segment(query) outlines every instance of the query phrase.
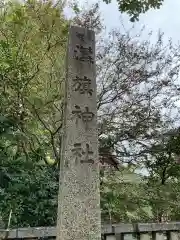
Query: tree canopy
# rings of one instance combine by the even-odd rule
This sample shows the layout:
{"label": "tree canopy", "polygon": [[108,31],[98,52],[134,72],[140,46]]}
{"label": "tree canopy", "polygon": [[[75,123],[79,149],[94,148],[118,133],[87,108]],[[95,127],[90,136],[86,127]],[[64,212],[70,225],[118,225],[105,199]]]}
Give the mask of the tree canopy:
{"label": "tree canopy", "polygon": [[[138,20],[140,14],[143,13],[147,12],[150,9],[159,9],[163,3],[165,1],[163,0],[152,0],[148,1],[144,0],[117,0],[118,6],[120,11],[124,13],[126,13],[130,16],[130,20],[133,22],[137,20]],[[107,3],[107,4],[111,3],[111,0],[103,0],[103,2]]]}
{"label": "tree canopy", "polygon": [[[46,200],[36,207],[35,201],[39,198],[43,199],[51,195],[51,191],[55,194],[53,185],[57,186],[52,179],[56,178],[51,173],[56,170],[46,166],[46,163],[57,164],[59,160],[60,142],[60,138],[58,134],[61,127],[61,114],[63,94],[64,70],[64,63],[69,22],[65,18],[63,12],[63,5],[54,6],[53,2],[29,1],[25,2],[8,2],[1,8],[0,19],[0,87],[1,94],[0,98],[0,120],[1,124],[0,139],[0,153],[1,157],[0,162],[0,176],[2,180],[0,184],[1,188],[0,195],[1,200],[0,211],[3,218],[6,222],[11,207],[13,213],[12,225],[28,225],[27,221],[23,219],[29,211],[28,217],[30,221],[29,225],[39,225],[42,219],[31,217],[38,213],[36,209],[41,209],[44,203],[50,208],[49,201]],[[46,222],[52,222],[52,215]],[[45,180],[49,178],[49,183]],[[29,190],[26,184],[28,182]],[[44,192],[41,192],[41,187]]]}
{"label": "tree canopy", "polygon": [[[73,19],[67,20],[63,12],[64,6],[59,1],[56,5],[52,2],[30,0],[25,2],[8,2],[1,7],[0,18],[0,150],[0,217],[6,225],[11,209],[12,213],[11,227],[55,225],[56,220],[59,169],[62,128],[62,108],[64,103],[65,59],[69,24],[75,24],[96,30],[96,48],[97,79],[99,146],[101,165],[101,196],[102,222],[162,221],[165,217],[171,220],[178,220],[180,207],[178,200],[180,193],[179,183],[180,179],[179,158],[180,146],[179,121],[179,109],[178,105],[179,97],[179,45],[174,46],[170,40],[166,45],[163,41],[163,34],[159,33],[154,44],[149,41],[142,41],[140,35],[132,35],[131,32],[123,33],[118,29],[111,31],[107,38],[103,34],[103,25],[100,17],[98,3],[88,9],[76,11]],[[117,170],[117,161],[119,165]]]}

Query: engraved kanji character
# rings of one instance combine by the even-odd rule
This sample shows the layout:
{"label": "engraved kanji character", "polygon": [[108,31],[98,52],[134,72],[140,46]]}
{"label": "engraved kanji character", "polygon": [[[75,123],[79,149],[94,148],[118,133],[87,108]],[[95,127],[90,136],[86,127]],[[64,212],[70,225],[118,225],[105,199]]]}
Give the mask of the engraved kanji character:
{"label": "engraved kanji character", "polygon": [[82,119],[82,120],[85,124],[87,129],[88,122],[92,121],[94,117],[94,114],[93,113],[89,111],[89,107],[85,107],[85,111],[84,112],[80,110],[82,109],[77,105],[75,105],[75,109],[77,110],[72,111],[72,114],[75,114],[77,118],[76,119],[76,124],[78,121],[78,119]]}
{"label": "engraved kanji character", "polygon": [[82,161],[81,159],[81,163],[92,163],[93,165],[94,161],[94,160],[90,158],[89,159],[89,155],[93,155],[93,151],[90,151],[90,147],[89,144],[86,144],[86,149],[84,153],[83,151],[83,155],[85,155],[85,157]]}
{"label": "engraved kanji character", "polygon": [[85,35],[82,33],[76,32],[76,36],[82,41],[84,42],[85,40],[84,41]]}
{"label": "engraved kanji character", "polygon": [[[72,152],[75,157],[75,163],[76,165],[80,163],[92,163],[93,165],[94,161],[94,160],[89,157],[89,155],[93,155],[93,151],[90,151],[90,147],[89,144],[86,144],[86,147],[85,152],[83,149],[81,145],[81,143],[75,143],[74,145],[74,149],[73,147]],[[84,157],[82,160],[82,156],[84,156]]]}
{"label": "engraved kanji character", "polygon": [[78,60],[91,63],[92,63],[93,65],[94,61],[92,56],[93,52],[91,47],[84,47],[81,45],[76,45],[76,49],[74,51],[75,54],[74,57],[77,61]]}
{"label": "engraved kanji character", "polygon": [[82,113],[81,108],[77,105],[75,105],[75,110],[71,111],[73,112],[71,113],[76,115],[76,125],[78,123],[78,119],[81,119],[82,115]]}
{"label": "engraved kanji character", "polygon": [[87,123],[88,122],[92,121],[94,116],[95,115],[91,112],[89,112],[89,107],[85,107],[85,111],[83,112],[82,113],[82,120]]}
{"label": "engraved kanji character", "polygon": [[79,59],[79,60],[84,62],[88,62],[92,64],[94,63],[94,61],[92,57],[93,56],[81,56],[83,57],[78,57],[77,60]]}
{"label": "engraved kanji character", "polygon": [[80,52],[86,55],[91,54],[93,54],[92,48],[90,47],[83,47],[82,45],[78,45],[77,43],[75,51],[76,53],[79,49],[79,53]]}
{"label": "engraved kanji character", "polygon": [[89,87],[91,87],[91,79],[90,79],[85,76],[83,77],[85,78],[81,78],[77,76],[76,77],[76,78],[72,80],[76,83],[74,83],[75,91],[79,91],[81,95],[82,94],[87,93],[90,95],[92,95],[93,90]]}
{"label": "engraved kanji character", "polygon": [[81,146],[81,143],[75,143],[74,145],[74,149],[73,147],[72,152],[75,157],[75,162],[77,165],[79,161],[77,160],[82,157],[83,153],[83,150]]}

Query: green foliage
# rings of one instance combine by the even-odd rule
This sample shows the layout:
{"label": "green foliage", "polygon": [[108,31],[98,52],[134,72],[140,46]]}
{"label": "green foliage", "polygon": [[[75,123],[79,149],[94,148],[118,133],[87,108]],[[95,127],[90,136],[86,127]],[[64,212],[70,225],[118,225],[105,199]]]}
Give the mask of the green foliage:
{"label": "green foliage", "polygon": [[104,179],[101,190],[101,202],[103,219],[106,223],[113,222],[148,222],[177,221],[179,217],[180,206],[179,202],[180,186],[180,166],[177,160],[177,155],[179,153],[180,145],[180,136],[178,128],[174,133],[158,140],[158,143],[153,143],[152,147],[149,149],[147,157],[144,162],[145,168],[148,172],[147,176],[139,175],[129,168],[121,168],[121,172],[109,173],[104,174]]}
{"label": "green foliage", "polygon": [[102,214],[102,218],[105,223],[116,222],[116,223],[121,222],[136,222],[141,221],[145,222],[149,220],[152,216],[151,210],[149,206],[148,199],[145,198],[144,194],[145,186],[142,180],[142,177],[137,175],[137,174],[129,169],[125,168],[124,170],[116,174],[112,173],[107,175],[107,179],[103,184],[101,190],[101,200]]}
{"label": "green foliage", "polygon": [[0,141],[0,215],[4,223],[7,223],[11,208],[13,213],[12,216],[11,227],[28,226],[43,226],[54,225],[56,221],[57,198],[58,186],[58,169],[44,164],[42,157],[43,153],[39,154],[32,152],[29,154],[28,159],[21,153],[16,153],[16,124],[12,120],[5,118],[1,118],[1,126]]}
{"label": "green foliage", "polygon": [[[58,161],[57,151],[59,140],[57,134],[61,126],[61,102],[63,98],[63,88],[65,51],[64,47],[67,40],[67,35],[68,23],[64,18],[61,8],[55,8],[50,1],[45,3],[33,1],[28,1],[23,3],[15,2],[9,3],[4,7],[3,12],[0,16],[0,61],[0,78],[1,82],[0,87],[1,95],[0,104],[1,114],[4,116],[8,115],[16,119],[18,131],[23,137],[23,144],[20,138],[17,142],[18,148],[23,148],[24,153],[27,157],[29,151],[34,151],[41,146],[45,145],[47,151]],[[57,108],[59,111],[59,115],[57,115]]]}
{"label": "green foliage", "polygon": [[[69,23],[63,15],[63,6],[54,6],[52,2],[27,1],[22,3],[18,2],[7,3],[0,15],[0,153],[0,216],[6,224],[11,208],[13,212],[11,227],[55,225],[56,219],[58,183],[58,164],[60,160],[60,152],[62,117],[65,51]],[[120,171],[114,172],[108,171],[106,167],[101,169],[101,196],[102,218],[103,222],[116,222],[159,221],[166,212],[171,220],[178,220],[180,210],[178,201],[180,193],[179,185],[180,169],[176,157],[179,153],[180,138],[178,134],[161,141],[160,135],[167,123],[162,120],[161,110],[163,103],[172,108],[173,100],[177,95],[175,81],[178,77],[179,71],[179,62],[174,60],[179,48],[172,48],[171,44],[164,47],[162,43],[162,34],[158,38],[157,43],[153,46],[148,42],[139,42],[135,39],[114,31],[106,41],[97,42],[97,69],[99,125],[99,150],[107,161],[110,155],[122,162]],[[81,12],[75,3],[74,10],[77,15],[73,20],[81,26],[93,28],[99,33],[101,27],[97,3],[90,11]],[[129,13],[135,20],[141,12],[145,12],[150,7],[157,7],[161,2],[152,2],[148,5],[144,2],[133,5],[135,1],[127,2],[120,1],[120,10]],[[145,167],[149,176],[143,177],[135,172],[136,168]],[[147,86],[146,91],[142,91],[142,86]],[[129,163],[125,168],[123,162]]]}
{"label": "green foliage", "polygon": [[0,12],[0,111],[0,216],[6,225],[11,208],[12,210],[12,218],[11,227],[54,225],[56,220],[58,180],[58,174],[57,163],[59,160],[59,146],[60,142],[59,131],[61,127],[61,103],[63,99],[64,66],[65,56],[65,46],[67,41],[68,27],[69,23],[65,18],[63,14],[63,5],[55,7],[51,1],[45,2],[31,0],[24,2],[7,2]]}
{"label": "green foliage", "polygon": [[[137,20],[138,20],[140,14],[143,13],[147,12],[148,10],[153,8],[155,9],[159,9],[163,3],[165,1],[163,0],[153,0],[149,1],[143,0],[117,0],[117,1],[119,8],[120,11],[123,12],[127,13],[131,18],[129,19],[133,22]],[[104,2],[108,4],[111,3],[111,0],[103,0]]]}
{"label": "green foliage", "polygon": [[42,226],[55,225],[57,215],[56,213],[57,205],[58,180],[57,182],[58,175],[56,169],[53,171],[50,167],[37,165],[31,161],[27,162],[26,160],[21,158],[11,161],[6,159],[6,164],[1,162],[4,166],[0,168],[1,174],[1,181],[0,204],[0,210],[4,223],[7,223],[10,209],[12,209],[13,213],[12,218],[11,227],[28,226]]}

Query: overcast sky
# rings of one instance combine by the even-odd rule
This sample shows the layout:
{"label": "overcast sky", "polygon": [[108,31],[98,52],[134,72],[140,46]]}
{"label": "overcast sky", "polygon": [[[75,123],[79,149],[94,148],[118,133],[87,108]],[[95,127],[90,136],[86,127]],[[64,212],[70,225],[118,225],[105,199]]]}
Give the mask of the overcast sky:
{"label": "overcast sky", "polygon": [[[162,29],[165,34],[166,38],[171,38],[176,42],[180,40],[180,1],[178,0],[165,0],[162,7],[158,10],[151,10],[146,13],[147,14],[141,14],[139,23],[137,23],[135,27],[140,28],[144,23],[148,29],[151,30],[158,31],[159,28]],[[104,16],[105,25],[109,27],[111,27],[118,26],[118,22],[120,15],[116,2],[117,1],[113,1],[113,3],[107,6],[106,4],[101,4],[102,13]],[[124,23],[126,23],[126,25],[130,26],[130,24],[127,16],[123,16]]]}
{"label": "overcast sky", "polygon": [[[135,28],[137,31],[141,29],[144,24],[146,27],[146,32],[150,31],[151,29],[154,33],[154,37],[156,32],[160,29],[164,32],[165,36],[165,39],[172,38],[173,42],[176,43],[180,40],[180,0],[165,0],[162,7],[158,10],[152,10],[148,11],[148,13],[141,15],[140,20],[137,24],[136,22]],[[116,0],[113,0],[111,4],[107,5],[103,3],[101,5],[101,12],[104,19],[104,22],[107,29],[108,30],[115,27],[120,27],[120,19],[123,19],[124,24],[127,29],[131,27],[131,24],[127,15],[123,14],[123,15],[119,13],[117,5]],[[96,0],[88,0],[88,3],[98,2]],[[84,3],[86,1],[84,0],[79,0],[80,3]]]}

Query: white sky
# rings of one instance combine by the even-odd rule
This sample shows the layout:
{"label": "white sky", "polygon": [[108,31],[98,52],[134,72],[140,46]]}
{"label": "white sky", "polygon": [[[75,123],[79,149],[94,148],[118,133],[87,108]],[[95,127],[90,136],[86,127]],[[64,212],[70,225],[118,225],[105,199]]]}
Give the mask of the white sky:
{"label": "white sky", "polygon": [[[138,33],[144,24],[146,26],[146,30],[145,32],[153,31],[155,36],[158,30],[161,29],[164,33],[165,39],[167,40],[172,37],[173,42],[176,43],[180,40],[180,0],[164,0],[163,6],[158,10],[151,10],[147,12],[147,13],[140,16],[140,18],[139,22],[135,24],[135,29]],[[120,14],[118,10],[118,6],[117,5],[116,0],[112,0],[112,3],[107,5],[100,0],[101,4],[101,11],[104,22],[107,30],[110,30],[112,28],[121,26],[120,21],[120,19],[122,19],[125,27],[127,30],[132,26],[130,22],[129,21],[129,17],[125,14]],[[89,4],[99,1],[93,0],[79,0],[78,2],[82,4],[86,2]],[[143,37],[147,38],[147,36]]]}
{"label": "white sky", "polygon": [[[147,14],[142,14],[140,17],[140,21],[135,25],[138,31],[144,24],[145,26],[148,31],[153,30],[153,32],[157,32],[160,28],[164,33],[166,39],[171,38],[172,38],[174,43],[175,43],[180,40],[180,0],[165,0],[161,8],[157,10],[151,10],[146,13]],[[123,15],[119,13],[117,5],[115,0],[113,0],[112,4],[108,5],[105,4],[101,4],[102,13],[104,16],[105,25],[109,28],[116,26],[118,27],[119,23],[119,21],[120,15],[125,25],[127,28],[132,25],[131,24],[127,15],[123,14]]]}

